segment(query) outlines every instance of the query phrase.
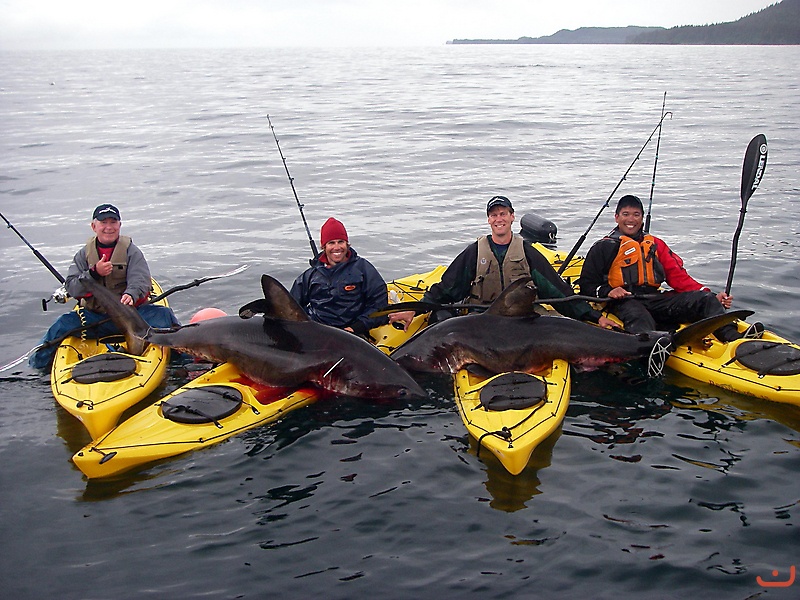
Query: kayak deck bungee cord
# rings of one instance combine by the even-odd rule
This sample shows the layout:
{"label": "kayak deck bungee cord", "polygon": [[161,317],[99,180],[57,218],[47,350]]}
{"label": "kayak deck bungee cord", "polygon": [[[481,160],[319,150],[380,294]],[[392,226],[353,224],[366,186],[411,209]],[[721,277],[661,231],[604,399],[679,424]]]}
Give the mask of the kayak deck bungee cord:
{"label": "kayak deck bungee cord", "polygon": [[[93,439],[100,437],[114,427],[124,412],[151,394],[163,380],[169,360],[170,353],[168,348],[149,345],[141,356],[128,354],[122,336],[114,336],[98,339],[85,339],[77,335],[67,337],[58,346],[51,369],[51,389],[58,404],[82,422]],[[153,295],[160,295],[162,291],[159,285],[153,280]],[[169,306],[165,297],[156,303],[162,306]]]}
{"label": "kayak deck bungee cord", "polygon": [[[771,401],[792,404],[800,406],[800,346],[770,331],[764,331],[758,339],[741,339],[726,343],[721,342],[711,335],[698,344],[680,346],[671,352],[666,364],[674,370],[694,379],[711,384],[727,390]],[[746,322],[738,322],[739,332],[744,332],[748,326]]]}
{"label": "kayak deck bungee cord", "polygon": [[550,436],[561,424],[568,409],[571,385],[569,364],[562,360],[555,360],[550,368],[535,374],[512,372],[487,377],[469,368],[459,369],[454,378],[456,405],[467,431],[478,441],[477,452],[479,457],[483,446],[497,457],[505,469],[514,476],[523,471],[536,447]]}
{"label": "kayak deck bungee cord", "polygon": [[[249,429],[276,421],[288,413],[317,401],[321,396],[320,390],[315,388],[288,390],[258,385],[247,379],[231,363],[222,363],[149,406],[83,448],[73,456],[73,461],[89,479],[111,477],[156,461],[215,444]],[[411,275],[388,283],[389,297],[396,301],[421,298],[428,287],[440,279],[445,267],[440,266],[428,273]],[[418,315],[406,332],[388,325],[370,331],[378,348],[387,354],[428,323],[426,315]]]}

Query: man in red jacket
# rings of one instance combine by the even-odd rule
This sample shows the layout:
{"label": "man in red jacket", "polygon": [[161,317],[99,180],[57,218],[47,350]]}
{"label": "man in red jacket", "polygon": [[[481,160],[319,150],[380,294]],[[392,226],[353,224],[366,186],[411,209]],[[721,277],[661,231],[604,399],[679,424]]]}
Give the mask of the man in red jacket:
{"label": "man in red jacket", "polygon": [[[664,241],[643,231],[643,208],[640,198],[626,194],[619,200],[615,213],[616,228],[607,236],[594,244],[586,256],[579,283],[582,295],[611,298],[606,309],[621,319],[627,331],[640,332],[663,328],[722,314],[731,306],[733,297],[723,292],[715,293],[691,277],[684,267],[682,259],[670,249]],[[727,324],[713,332],[720,341],[728,342],[742,337],[735,324]],[[757,338],[764,327],[759,323],[754,323],[745,335]],[[671,287],[672,291],[658,292],[662,282]]]}

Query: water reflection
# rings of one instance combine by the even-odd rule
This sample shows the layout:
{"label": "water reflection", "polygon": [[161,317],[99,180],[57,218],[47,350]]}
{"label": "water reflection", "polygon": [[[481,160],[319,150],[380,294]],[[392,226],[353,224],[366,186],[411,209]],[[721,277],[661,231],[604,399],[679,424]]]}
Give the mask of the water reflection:
{"label": "water reflection", "polygon": [[567,414],[564,434],[586,438],[594,442],[611,446],[618,444],[631,444],[644,437],[663,436],[660,431],[647,429],[645,422],[659,419],[670,413],[672,407],[669,401],[669,392],[661,381],[641,379],[635,371],[625,373],[622,378],[608,370],[574,374],[571,402]]}
{"label": "water reflection", "polygon": [[[545,440],[535,448],[526,467],[520,474],[515,476],[510,474],[493,454],[487,451],[480,452],[480,458],[486,463],[486,476],[485,487],[491,498],[488,505],[497,510],[507,512],[513,512],[526,508],[535,495],[541,494],[539,472],[551,465],[554,448],[562,433],[562,428],[560,427]],[[477,452],[477,441],[471,438],[470,443],[471,452]]]}
{"label": "water reflection", "polygon": [[[550,467],[555,446],[563,435],[587,439],[610,450],[619,445],[630,446],[643,439],[672,435],[692,443],[671,454],[674,458],[697,467],[728,473],[742,458],[726,446],[724,434],[744,430],[750,420],[768,419],[800,432],[800,408],[731,394],[670,372],[663,380],[639,381],[635,367],[623,377],[604,371],[574,374],[571,404],[563,425],[534,451],[525,470],[517,476],[510,475],[489,451],[479,451],[477,442],[465,433],[457,416],[450,377],[430,376],[420,380],[430,397],[422,403],[374,402],[342,397],[330,397],[289,415],[270,425],[245,432],[239,436],[246,448],[243,458],[259,457],[266,461],[313,433],[323,431],[330,446],[353,445],[387,429],[405,432],[420,429],[422,435],[433,432],[441,442],[448,444],[462,462],[484,471],[487,497],[480,499],[499,511],[514,512],[529,506],[532,499],[541,493],[540,470]],[[110,480],[88,481],[80,498],[85,501],[98,501],[164,484],[174,475],[182,473],[187,463],[180,456],[146,465],[141,469]],[[260,510],[259,523],[283,518],[274,509],[309,498],[318,489],[319,482],[274,487],[260,497],[273,507]],[[89,436],[82,424],[54,402],[56,409],[56,430],[71,456],[89,442]],[[379,443],[339,457],[337,463],[350,463],[349,472],[337,474],[340,480],[353,482],[361,470],[370,468],[362,460],[365,452],[375,457],[385,451]],[[681,429],[677,432],[653,425],[669,413],[680,419]],[[456,434],[430,425],[444,415],[454,417]],[[614,461],[639,462],[643,456],[630,452],[608,454]],[[180,385],[173,374],[164,386],[169,388]],[[323,476],[324,471],[304,476],[313,480]],[[130,411],[135,412],[152,401],[152,397]],[[409,448],[396,448],[396,453],[409,452]]]}
{"label": "water reflection", "polygon": [[55,407],[56,421],[56,433],[64,442],[70,456],[74,455],[78,451],[91,441],[91,437],[84,425],[74,416],[69,413],[55,401],[52,397],[51,399]]}
{"label": "water reflection", "polygon": [[669,371],[665,379],[667,383],[680,391],[678,398],[672,400],[672,405],[694,415],[701,410],[709,415],[705,425],[696,422],[700,426],[705,426],[709,431],[728,430],[734,426],[744,429],[748,421],[763,419],[774,421],[800,433],[800,406],[768,401],[726,391],[714,386],[691,379],[681,374]]}

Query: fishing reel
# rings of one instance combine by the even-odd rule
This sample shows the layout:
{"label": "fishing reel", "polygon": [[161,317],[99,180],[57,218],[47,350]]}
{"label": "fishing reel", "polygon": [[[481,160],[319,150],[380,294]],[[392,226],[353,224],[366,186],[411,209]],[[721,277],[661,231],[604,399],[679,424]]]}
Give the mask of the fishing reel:
{"label": "fishing reel", "polygon": [[64,285],[62,285],[54,291],[49,299],[42,299],[42,307],[43,311],[47,312],[47,304],[51,299],[61,304],[65,304],[69,298],[69,295]]}

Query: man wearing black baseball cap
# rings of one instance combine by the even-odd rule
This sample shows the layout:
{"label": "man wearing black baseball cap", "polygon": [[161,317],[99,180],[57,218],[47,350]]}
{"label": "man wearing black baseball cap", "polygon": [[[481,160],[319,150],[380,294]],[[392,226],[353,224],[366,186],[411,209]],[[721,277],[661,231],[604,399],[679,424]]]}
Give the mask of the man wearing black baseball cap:
{"label": "man wearing black baseball cap", "polygon": [[102,204],[95,208],[93,215],[93,221],[102,221],[108,218],[112,218],[118,221],[121,221],[121,217],[118,209],[114,206],[110,204]]}
{"label": "man wearing black baseball cap", "polygon": [[[151,293],[152,283],[150,270],[142,252],[132,241],[130,237],[120,235],[121,219],[119,210],[113,204],[101,204],[93,210],[91,225],[94,235],[75,255],[65,281],[65,287],[68,295],[79,300],[80,309],[62,314],[45,334],[41,343],[62,338],[66,333],[82,326],[101,321],[107,318],[93,297],[87,293],[82,282],[91,278],[118,294],[121,303],[135,306],[145,321],[153,327],[166,328],[180,324],[170,308],[146,303]],[[31,355],[28,362],[31,367],[43,369],[48,367],[56,351],[56,345],[40,349]],[[87,330],[87,336],[98,338],[119,333],[111,322]]]}
{"label": "man wearing black baseball cap", "polygon": [[[432,286],[423,296],[423,301],[440,304],[465,303],[487,305],[496,299],[505,288],[513,282],[524,277],[531,277],[538,290],[539,298],[552,299],[574,295],[571,287],[558,275],[549,262],[532,244],[524,242],[521,237],[513,234],[511,228],[515,218],[513,205],[506,196],[499,195],[491,198],[486,205],[487,220],[491,230],[490,235],[482,236],[475,242],[466,247],[454,260],[444,273],[440,282]],[[591,321],[605,327],[613,327],[613,322],[594,309],[585,301],[558,303],[557,310],[563,315],[583,321]],[[390,315],[390,322],[402,322],[406,328],[415,314],[411,310]]]}
{"label": "man wearing black baseball cap", "polygon": [[495,196],[490,199],[487,205],[486,211],[488,216],[493,208],[500,206],[508,208],[513,217],[514,211],[512,204],[508,198],[504,196]]}

